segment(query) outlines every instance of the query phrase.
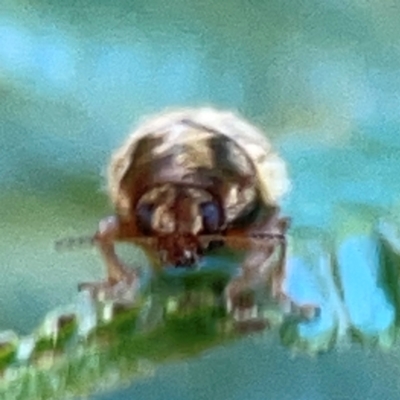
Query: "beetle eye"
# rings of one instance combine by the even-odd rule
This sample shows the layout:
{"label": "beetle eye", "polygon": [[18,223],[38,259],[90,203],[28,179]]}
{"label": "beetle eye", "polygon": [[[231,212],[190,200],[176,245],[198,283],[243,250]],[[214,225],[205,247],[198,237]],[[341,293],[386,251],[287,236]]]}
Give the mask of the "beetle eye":
{"label": "beetle eye", "polygon": [[221,214],[218,206],[219,205],[212,201],[208,201],[200,204],[200,208],[203,220],[203,229],[206,233],[210,233],[215,232],[219,229],[220,225]]}
{"label": "beetle eye", "polygon": [[152,231],[152,220],[154,208],[154,204],[150,203],[144,203],[138,205],[136,209],[137,225],[143,234],[150,234]]}

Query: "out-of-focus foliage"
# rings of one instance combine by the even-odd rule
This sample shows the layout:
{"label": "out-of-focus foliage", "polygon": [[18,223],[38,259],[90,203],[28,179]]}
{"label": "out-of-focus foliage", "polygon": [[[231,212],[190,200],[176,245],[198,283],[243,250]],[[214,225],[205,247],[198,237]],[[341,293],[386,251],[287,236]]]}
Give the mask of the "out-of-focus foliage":
{"label": "out-of-focus foliage", "polygon": [[[251,317],[239,320],[227,313],[221,299],[230,275],[220,268],[216,259],[214,269],[183,273],[174,276],[166,273],[151,281],[130,304],[99,298],[95,301],[88,292],[82,292],[73,304],[48,314],[39,329],[26,336],[19,336],[12,331],[0,332],[0,394],[4,399],[21,400],[44,400],[56,398],[70,398],[114,389],[145,376],[154,376],[159,367],[169,361],[186,360],[218,346],[229,346],[233,340],[248,334],[268,334],[270,338],[279,333],[281,341],[272,345],[284,344],[292,350],[313,355],[358,342],[371,348],[377,345],[379,350],[393,347],[398,331],[399,298],[400,290],[398,265],[400,258],[400,231],[391,223],[383,220],[373,236],[354,236],[341,242],[336,252],[329,252],[326,241],[317,238],[316,231],[301,230],[296,236],[295,256],[289,262],[292,272],[288,278],[288,292],[299,302],[310,300],[320,307],[319,315],[308,321],[293,314],[284,313],[271,300],[266,286],[258,288],[257,306]],[[351,276],[354,263],[363,267],[361,276]],[[136,285],[125,283],[120,289],[131,295]],[[354,285],[354,279],[360,279],[360,285]]]}

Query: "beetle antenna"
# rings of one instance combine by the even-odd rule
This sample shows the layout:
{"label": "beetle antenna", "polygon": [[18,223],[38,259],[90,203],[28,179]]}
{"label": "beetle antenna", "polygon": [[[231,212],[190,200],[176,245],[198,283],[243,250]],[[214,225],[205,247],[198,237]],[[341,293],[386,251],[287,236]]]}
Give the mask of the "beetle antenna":
{"label": "beetle antenna", "polygon": [[202,241],[206,246],[213,241],[221,241],[230,246],[237,248],[241,248],[245,249],[251,246],[265,246],[265,241],[272,240],[278,240],[279,242],[283,242],[287,239],[284,234],[272,232],[263,232],[259,233],[246,236],[244,235],[228,235],[226,236],[217,234],[215,235],[201,235],[200,237]]}
{"label": "beetle antenna", "polygon": [[78,237],[71,237],[58,240],[54,243],[56,251],[65,251],[74,250],[87,247],[91,247],[93,246],[95,241],[93,236],[82,236]]}

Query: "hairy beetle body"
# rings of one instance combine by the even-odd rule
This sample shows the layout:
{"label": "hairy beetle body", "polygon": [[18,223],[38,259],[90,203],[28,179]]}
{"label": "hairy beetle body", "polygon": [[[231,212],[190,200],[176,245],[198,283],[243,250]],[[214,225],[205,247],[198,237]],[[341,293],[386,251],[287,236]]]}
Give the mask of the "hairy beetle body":
{"label": "hairy beetle body", "polygon": [[[243,316],[242,310],[249,308],[241,300],[242,293],[269,284],[274,297],[285,304],[295,305],[283,291],[282,283],[285,276],[286,234],[290,219],[279,216],[279,200],[288,190],[290,185],[284,161],[276,154],[267,138],[261,131],[231,112],[219,111],[212,108],[197,108],[167,112],[147,120],[128,136],[127,140],[113,155],[109,166],[108,181],[109,194],[116,212],[115,216],[102,220],[94,237],[107,266],[109,280],[99,283],[89,283],[80,285],[95,291],[106,291],[116,297],[122,281],[138,280],[136,274],[124,266],[115,253],[114,242],[127,241],[142,247],[153,262],[155,268],[169,265],[189,267],[195,264],[214,241],[234,248],[247,250],[247,255],[241,267],[241,273],[231,281],[226,289],[227,307]],[[297,308],[307,314],[315,308],[308,306]],[[278,251],[278,257],[271,257]]]}
{"label": "hairy beetle body", "polygon": [[284,161],[274,152],[271,145],[263,133],[231,112],[218,111],[211,108],[201,108],[175,111],[162,114],[145,122],[129,136],[126,142],[112,157],[108,175],[110,197],[118,213],[124,216],[132,214],[133,193],[140,194],[142,181],[146,181],[142,174],[147,178],[168,182],[172,180],[183,183],[205,185],[226,185],[223,202],[229,220],[233,221],[250,202],[254,200],[258,191],[264,206],[276,206],[281,197],[286,193],[290,185]]}

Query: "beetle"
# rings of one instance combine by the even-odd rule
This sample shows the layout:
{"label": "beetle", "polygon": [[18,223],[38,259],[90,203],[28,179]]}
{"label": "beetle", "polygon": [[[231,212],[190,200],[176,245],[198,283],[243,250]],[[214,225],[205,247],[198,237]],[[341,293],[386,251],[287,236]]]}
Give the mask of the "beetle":
{"label": "beetle", "polygon": [[[145,121],[129,135],[125,142],[112,156],[108,171],[108,192],[115,211],[114,215],[101,220],[93,240],[104,259],[107,269],[107,280],[101,282],[83,283],[79,287],[96,291],[116,288],[120,282],[137,282],[139,279],[135,271],[126,267],[115,253],[115,242],[130,242],[142,248],[149,257],[155,270],[168,266],[192,268],[211,246],[221,244],[247,252],[238,274],[228,283],[225,292],[228,309],[236,311],[249,309],[250,305],[243,305],[243,293],[265,283],[270,283],[272,295],[280,301],[309,315],[310,306],[296,306],[282,288],[285,275],[287,244],[286,235],[291,219],[280,215],[279,200],[288,192],[290,185],[285,162],[274,150],[264,133],[235,113],[206,107],[170,110],[154,116]],[[278,257],[271,257],[278,251]]]}

